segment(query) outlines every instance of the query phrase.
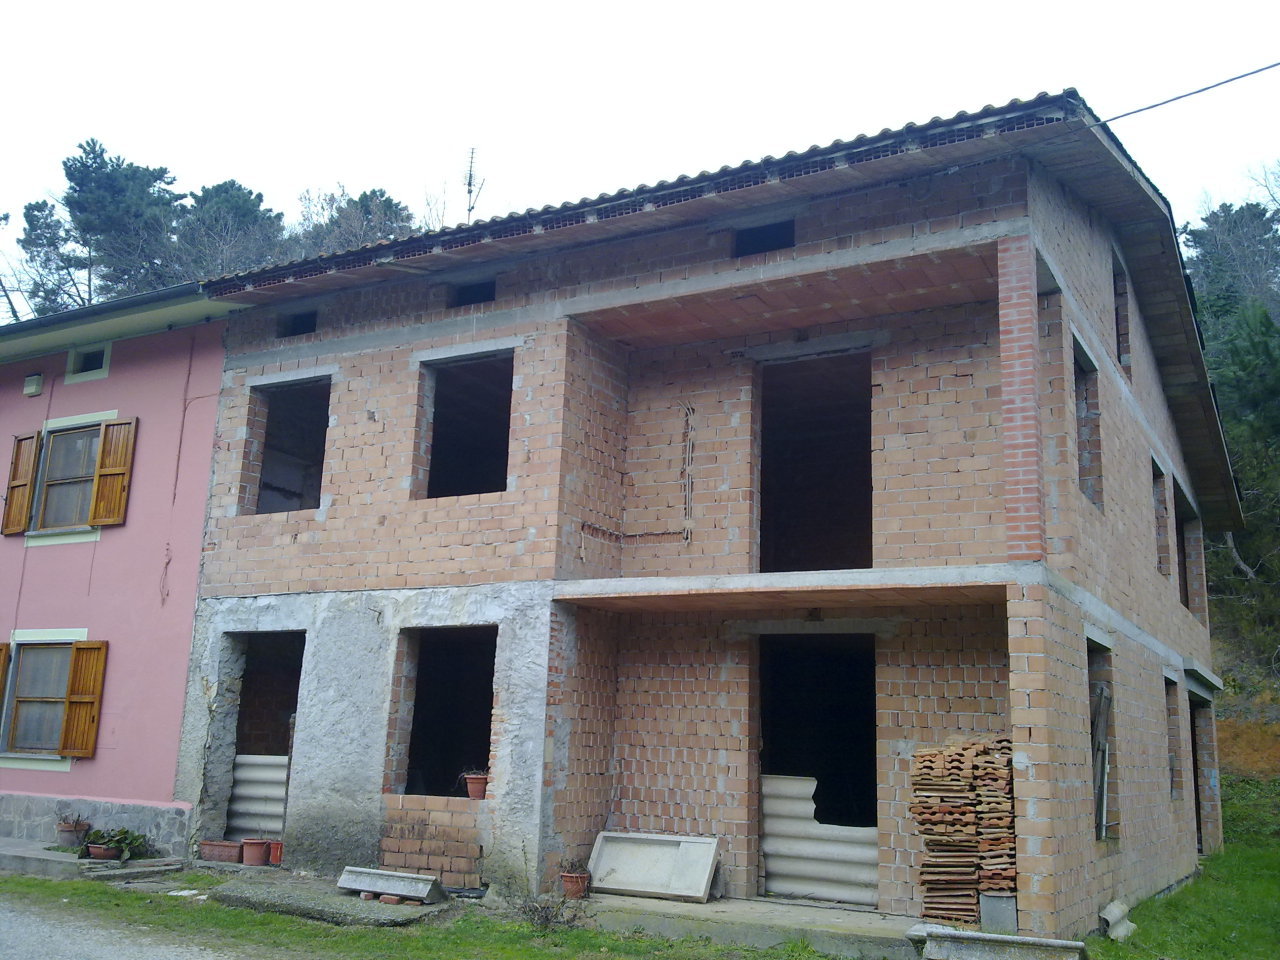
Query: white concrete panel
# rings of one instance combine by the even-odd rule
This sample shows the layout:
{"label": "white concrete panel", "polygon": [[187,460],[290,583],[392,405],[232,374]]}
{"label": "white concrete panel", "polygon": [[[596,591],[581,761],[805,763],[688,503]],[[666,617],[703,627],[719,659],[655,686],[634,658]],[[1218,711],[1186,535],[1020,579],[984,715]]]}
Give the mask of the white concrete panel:
{"label": "white concrete panel", "polygon": [[652,834],[600,832],[597,836],[589,864],[592,889],[600,892],[701,902],[708,900],[719,849],[719,838]]}

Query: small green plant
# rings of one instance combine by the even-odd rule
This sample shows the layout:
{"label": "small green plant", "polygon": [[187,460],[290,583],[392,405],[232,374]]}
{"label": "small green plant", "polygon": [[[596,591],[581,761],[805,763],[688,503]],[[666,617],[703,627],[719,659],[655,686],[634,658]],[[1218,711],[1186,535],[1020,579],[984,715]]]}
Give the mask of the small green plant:
{"label": "small green plant", "polygon": [[82,858],[88,856],[88,845],[104,846],[120,851],[119,861],[124,862],[134,858],[144,858],[149,852],[149,844],[145,835],[123,828],[107,831],[96,829],[87,833],[78,855]]}
{"label": "small green plant", "polygon": [[78,811],[73,811],[70,813],[59,817],[58,827],[75,830],[88,829],[91,823],[86,819],[82,818]]}

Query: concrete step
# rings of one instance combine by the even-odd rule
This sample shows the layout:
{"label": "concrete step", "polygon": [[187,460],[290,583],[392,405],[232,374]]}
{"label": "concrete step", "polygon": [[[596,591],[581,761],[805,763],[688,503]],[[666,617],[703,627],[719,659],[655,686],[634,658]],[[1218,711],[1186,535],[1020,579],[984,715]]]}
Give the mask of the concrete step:
{"label": "concrete step", "polygon": [[586,921],[592,926],[615,932],[638,930],[667,938],[704,937],[718,943],[767,947],[801,940],[821,952],[843,957],[874,957],[889,960],[918,960],[919,953],[905,935],[919,920],[839,907],[755,899],[722,899],[700,904],[593,893],[584,903]]}

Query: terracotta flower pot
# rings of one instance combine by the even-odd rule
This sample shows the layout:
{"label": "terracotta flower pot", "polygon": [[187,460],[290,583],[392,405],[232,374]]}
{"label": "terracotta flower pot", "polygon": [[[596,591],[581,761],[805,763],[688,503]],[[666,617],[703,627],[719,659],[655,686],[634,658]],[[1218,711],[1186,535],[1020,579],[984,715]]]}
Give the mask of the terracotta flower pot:
{"label": "terracotta flower pot", "polygon": [[242,841],[243,851],[243,858],[242,862],[246,865],[263,866],[268,864],[269,858],[271,841],[264,839],[246,839]]}
{"label": "terracotta flower pot", "polygon": [[57,832],[57,845],[68,847],[78,847],[84,843],[84,839],[90,828],[88,824],[78,827],[70,823],[59,823],[56,828]]}
{"label": "terracotta flower pot", "polygon": [[96,844],[88,844],[87,847],[90,858],[98,860],[115,860],[121,858],[121,851],[114,847]]}
{"label": "terracotta flower pot", "polygon": [[280,865],[282,861],[283,841],[271,840],[269,843],[269,855],[268,860],[271,865]]}
{"label": "terracotta flower pot", "polygon": [[475,775],[468,774],[463,776],[466,782],[467,791],[469,799],[484,799],[487,791],[487,785],[489,778],[487,774]]}
{"label": "terracotta flower pot", "polygon": [[235,841],[208,840],[199,842],[199,856],[201,860],[224,862],[240,862],[242,854],[242,843]]}
{"label": "terracotta flower pot", "polygon": [[565,899],[583,899],[587,895],[590,879],[590,873],[561,873],[560,876],[564,893]]}

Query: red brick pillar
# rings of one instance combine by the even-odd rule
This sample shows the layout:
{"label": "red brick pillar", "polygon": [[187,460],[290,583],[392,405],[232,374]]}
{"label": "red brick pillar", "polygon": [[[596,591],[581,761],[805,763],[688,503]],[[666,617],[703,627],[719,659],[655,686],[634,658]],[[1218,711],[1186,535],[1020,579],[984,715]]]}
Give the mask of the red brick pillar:
{"label": "red brick pillar", "polygon": [[1029,236],[1000,239],[998,249],[999,345],[1001,361],[1002,419],[1007,557],[1010,561],[1043,559],[1046,553],[1043,502],[1043,466],[1039,390],[1041,367],[1036,279],[1036,252]]}

